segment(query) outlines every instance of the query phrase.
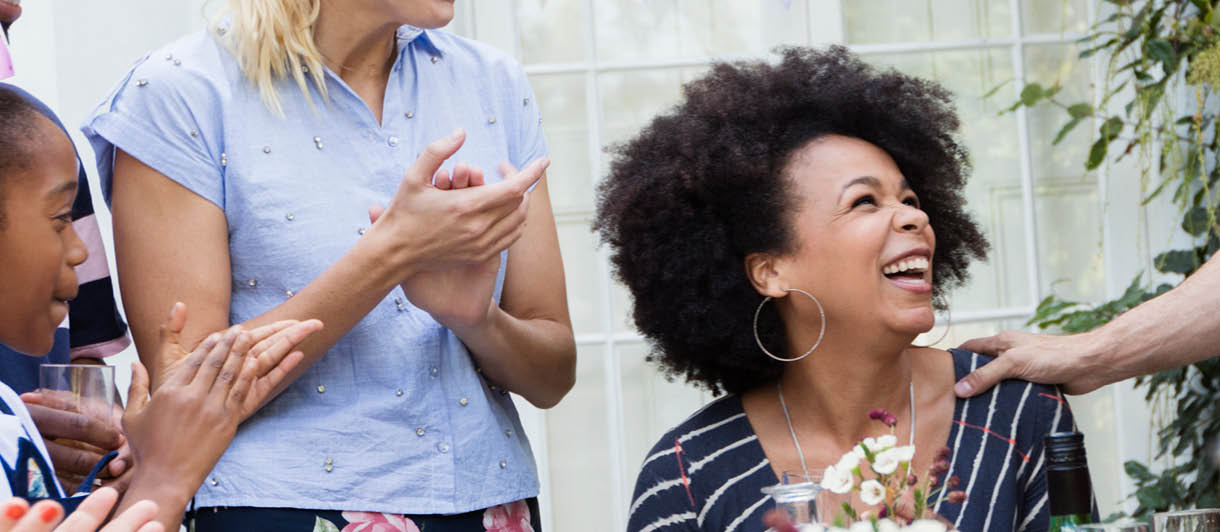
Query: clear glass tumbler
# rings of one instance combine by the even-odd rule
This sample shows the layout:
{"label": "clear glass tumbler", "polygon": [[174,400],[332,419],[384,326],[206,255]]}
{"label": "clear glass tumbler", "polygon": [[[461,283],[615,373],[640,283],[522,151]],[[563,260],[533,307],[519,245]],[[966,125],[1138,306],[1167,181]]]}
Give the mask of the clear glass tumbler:
{"label": "clear glass tumbler", "polygon": [[1153,515],[1154,532],[1220,532],[1220,509],[1199,509],[1195,510],[1189,510],[1159,513]]}

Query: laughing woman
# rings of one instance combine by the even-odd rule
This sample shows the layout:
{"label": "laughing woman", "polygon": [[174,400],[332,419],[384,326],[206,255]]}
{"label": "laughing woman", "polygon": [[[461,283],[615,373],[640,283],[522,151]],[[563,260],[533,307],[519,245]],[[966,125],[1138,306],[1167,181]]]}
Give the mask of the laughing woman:
{"label": "laughing woman", "polygon": [[292,382],[246,422],[195,498],[194,531],[366,529],[484,531],[484,521],[538,530],[536,468],[509,391],[543,408],[556,404],[574,384],[575,354],[556,234],[543,176],[546,150],[536,102],[520,67],[504,53],[439,30],[454,16],[452,0],[232,0],[219,25],[169,44],[140,61],[86,125],[113,210],[118,270],[132,332],[142,355],[156,341],[158,318],[174,299],[189,303],[193,318],[182,339],[189,342],[231,323],[255,326],[287,316],[321,318],[328,326],[302,347],[305,357]]}
{"label": "laughing woman", "polygon": [[715,391],[728,392],[661,437],[644,462],[630,509],[629,531],[763,530],[763,514],[775,504],[759,489],[777,484],[782,471],[816,472],[834,463],[861,438],[878,435],[868,410],[881,407],[897,415],[897,440],[915,444],[914,471],[927,471],[939,449],[952,447],[947,477],[957,476],[968,497],[961,505],[945,503],[934,509],[962,530],[1046,530],[1047,516],[1042,439],[1049,432],[1072,428],[1072,417],[1056,389],[1012,380],[975,399],[954,400],[953,382],[988,360],[971,353],[912,346],[914,338],[934,325],[933,303],[943,303],[948,289],[964,280],[969,262],[984,255],[988,244],[962,204],[969,163],[956,137],[958,122],[947,92],[936,84],[868,66],[841,47],[823,51],[788,49],[778,63],[720,64],[685,88],[685,101],[621,148],[600,191],[596,227],[610,247],[617,274],[634,296],[634,322],[655,347],[657,360],[671,373]]}

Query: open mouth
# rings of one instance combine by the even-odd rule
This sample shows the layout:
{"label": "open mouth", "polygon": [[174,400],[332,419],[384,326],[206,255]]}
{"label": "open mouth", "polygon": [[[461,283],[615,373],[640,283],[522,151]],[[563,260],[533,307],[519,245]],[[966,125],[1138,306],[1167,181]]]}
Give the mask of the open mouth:
{"label": "open mouth", "polygon": [[883,273],[888,279],[903,281],[921,281],[925,279],[930,266],[930,262],[927,257],[919,256],[910,256],[897,260],[883,267]]}

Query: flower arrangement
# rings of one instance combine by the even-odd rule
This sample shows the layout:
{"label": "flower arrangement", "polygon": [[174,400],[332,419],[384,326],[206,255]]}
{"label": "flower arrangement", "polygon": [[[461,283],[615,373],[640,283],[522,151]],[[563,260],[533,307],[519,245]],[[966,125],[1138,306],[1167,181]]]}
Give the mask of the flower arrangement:
{"label": "flower arrangement", "polygon": [[[966,492],[956,489],[961,481],[953,475],[942,484],[938,478],[950,470],[948,459],[951,451],[947,446],[938,452],[931,466],[922,479],[910,470],[915,451],[914,445],[898,446],[895,431],[897,417],[881,408],[869,411],[869,418],[888,426],[889,434],[866,438],[858,443],[834,464],[824,469],[820,488],[838,495],[847,495],[858,491],[860,499],[869,508],[859,511],[846,502],[842,503],[841,513],[834,517],[834,525],[828,528],[817,525],[803,525],[799,528],[791,524],[786,513],[776,509],[767,515],[767,524],[777,532],[901,532],[946,532],[952,527],[931,509],[942,500],[959,505],[966,500]],[[911,494],[910,501],[906,499],[908,490]]]}

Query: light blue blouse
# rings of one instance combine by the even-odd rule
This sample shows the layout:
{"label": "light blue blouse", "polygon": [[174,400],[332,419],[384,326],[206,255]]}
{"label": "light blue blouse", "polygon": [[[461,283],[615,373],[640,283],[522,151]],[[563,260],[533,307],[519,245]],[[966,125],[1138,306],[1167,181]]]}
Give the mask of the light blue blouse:
{"label": "light blue blouse", "polygon": [[[232,273],[230,322],[244,322],[284,302],[346,253],[368,227],[368,206],[389,203],[406,169],[429,142],[462,126],[468,140],[446,166],[463,161],[482,167],[489,182],[500,179],[496,164],[507,159],[518,168],[547,153],[537,106],[524,73],[514,60],[498,50],[445,32],[404,27],[398,31],[398,53],[386,88],[382,123],[378,123],[364,102],[333,72],[327,71],[328,104],[311,85],[316,112],[292,80],[278,84],[285,117],[272,115],[224,47],[205,31],[187,36],[140,60],[82,127],[96,150],[104,194],[109,202],[116,146],[222,209],[227,219]],[[426,313],[414,307],[397,287],[305,374],[245,424],[196,497],[196,506],[247,506],[408,513],[461,513],[538,495],[537,470],[511,397],[481,375],[463,343]],[[498,299],[504,277],[503,256],[495,292]]]}

